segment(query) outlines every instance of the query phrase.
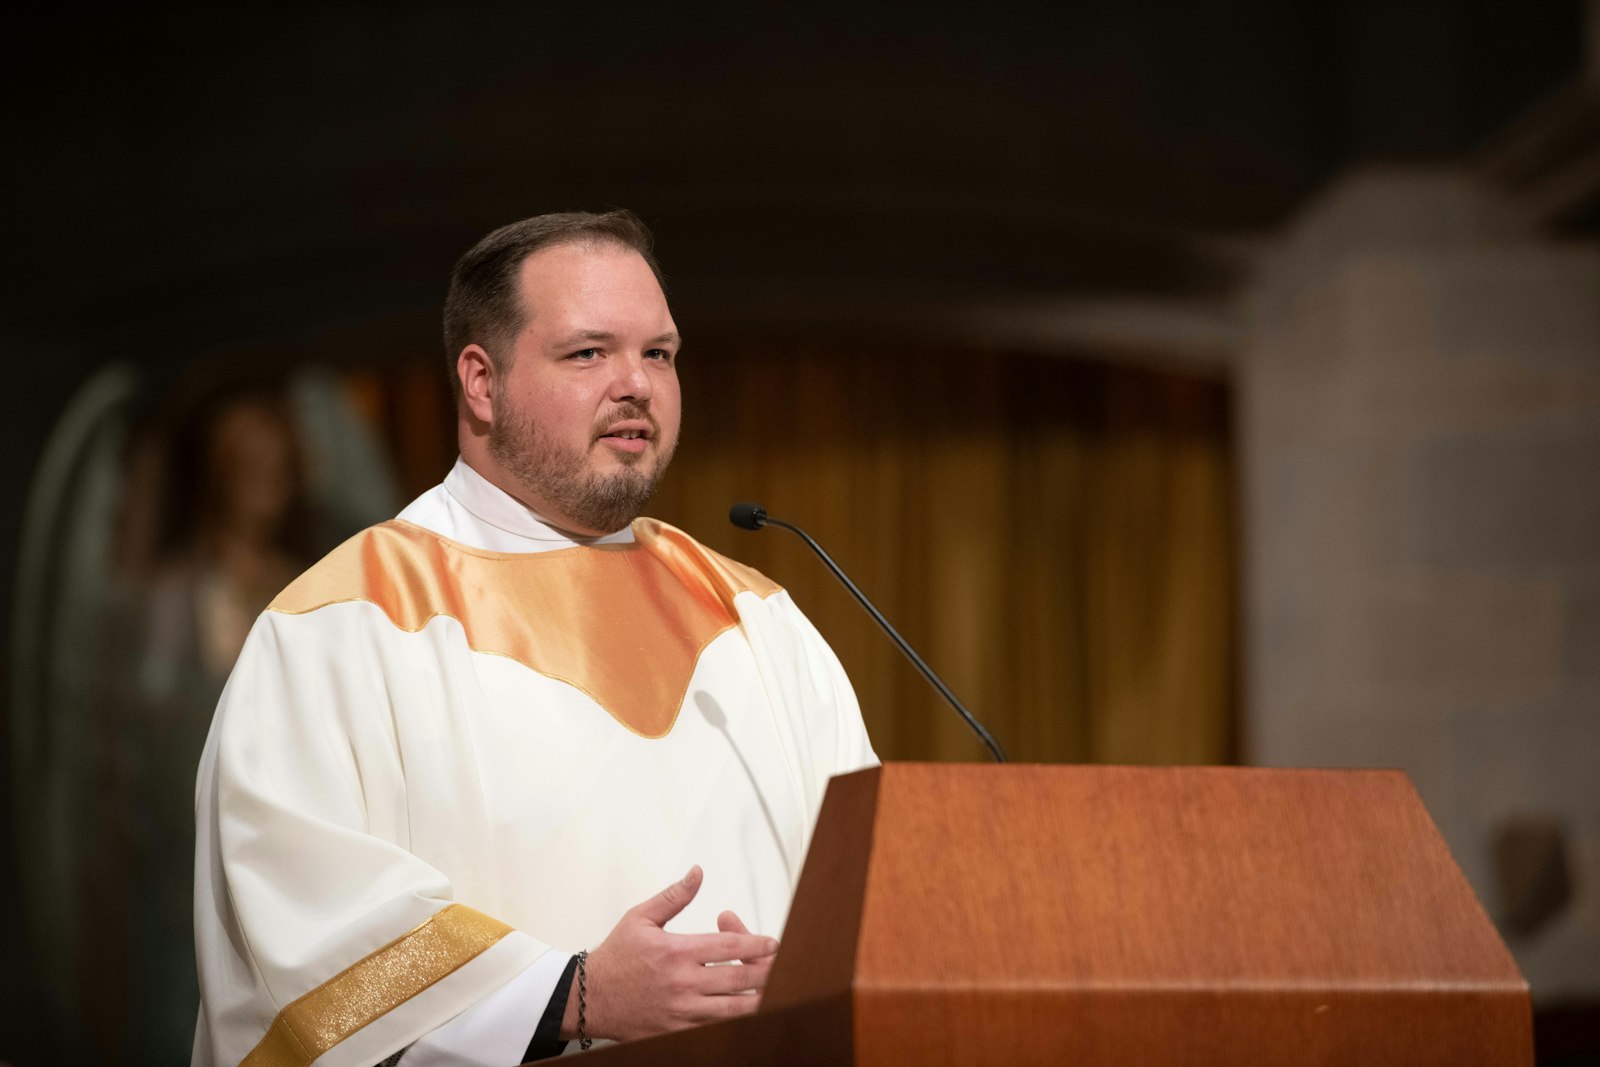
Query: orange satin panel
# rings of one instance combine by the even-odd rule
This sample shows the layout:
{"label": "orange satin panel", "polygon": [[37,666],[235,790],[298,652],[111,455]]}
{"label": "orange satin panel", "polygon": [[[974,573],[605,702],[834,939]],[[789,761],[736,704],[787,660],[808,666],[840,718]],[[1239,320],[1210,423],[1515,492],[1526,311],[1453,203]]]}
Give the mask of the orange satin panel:
{"label": "orange satin panel", "polygon": [[575,547],[531,554],[487,552],[456,543],[415,525],[396,520],[366,530],[332,552],[283,591],[267,610],[296,615],[340,602],[367,601],[379,607],[398,628],[415,633],[438,615],[458,620],[473,651],[509,657],[538,672],[580,688],[630,731],[651,738],[666,736],[676,719],[699,655],[713,638],[738,622],[733,597],[747,590],[765,598],[780,588],[758,572],[711,552],[677,529],[647,518],[634,522],[634,544]]}

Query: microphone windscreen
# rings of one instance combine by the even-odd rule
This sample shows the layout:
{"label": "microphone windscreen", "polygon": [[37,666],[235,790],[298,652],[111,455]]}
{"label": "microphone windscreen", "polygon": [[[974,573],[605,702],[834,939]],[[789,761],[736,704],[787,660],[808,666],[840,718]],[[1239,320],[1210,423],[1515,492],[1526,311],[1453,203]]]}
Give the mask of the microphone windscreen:
{"label": "microphone windscreen", "polygon": [[747,502],[735,503],[730,509],[729,516],[730,522],[737,527],[753,531],[761,529],[767,523],[767,513],[761,505]]}

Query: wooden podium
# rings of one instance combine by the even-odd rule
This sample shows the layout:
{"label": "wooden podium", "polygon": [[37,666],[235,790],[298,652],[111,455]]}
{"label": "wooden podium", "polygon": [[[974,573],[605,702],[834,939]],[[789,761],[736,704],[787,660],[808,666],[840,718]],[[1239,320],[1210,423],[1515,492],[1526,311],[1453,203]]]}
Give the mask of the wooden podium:
{"label": "wooden podium", "polygon": [[892,764],[831,781],[762,1007],[746,1018],[593,1051],[593,1064],[734,1064],[1406,1065],[1532,1064],[1531,1011],[1527,986],[1403,773],[1365,771]]}

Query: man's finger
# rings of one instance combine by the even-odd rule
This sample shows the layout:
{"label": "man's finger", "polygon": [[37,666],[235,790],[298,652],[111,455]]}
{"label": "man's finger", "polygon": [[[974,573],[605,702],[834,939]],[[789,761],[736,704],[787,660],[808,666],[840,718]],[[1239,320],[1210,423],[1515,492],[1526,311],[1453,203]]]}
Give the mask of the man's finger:
{"label": "man's finger", "polygon": [[771,969],[770,956],[767,962],[752,964],[734,964],[702,967],[694,979],[694,987],[697,992],[707,995],[727,995],[761,991],[765,988]]}
{"label": "man's finger", "polygon": [[705,1021],[714,1021],[752,1014],[758,1009],[761,999],[759,995],[737,995],[703,997],[699,1002],[702,1007]]}
{"label": "man's finger", "polygon": [[631,914],[645,919],[658,926],[663,926],[686,907],[694,898],[702,884],[703,876],[700,866],[692,867],[683,879],[674,883],[656,895],[631,909]]}
{"label": "man's finger", "polygon": [[680,947],[694,962],[706,964],[731,962],[737,960],[758,960],[776,953],[779,944],[775,939],[756,935],[721,933],[717,934],[690,934],[680,935]]}
{"label": "man's finger", "polygon": [[[746,935],[751,933],[734,911],[729,910],[721,913],[718,917],[718,929],[723,932]],[[742,958],[741,962],[752,964],[762,957],[753,957],[748,959]],[[770,956],[765,958],[770,960]]]}

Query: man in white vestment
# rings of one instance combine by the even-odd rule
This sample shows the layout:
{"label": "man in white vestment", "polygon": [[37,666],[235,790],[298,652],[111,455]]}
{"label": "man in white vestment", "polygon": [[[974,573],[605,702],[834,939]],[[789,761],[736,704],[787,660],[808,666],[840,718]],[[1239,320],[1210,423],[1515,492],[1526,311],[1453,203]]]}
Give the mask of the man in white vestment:
{"label": "man in white vestment", "polygon": [[636,517],[668,464],[679,432],[678,337],[643,226],[629,213],[545,215],[494,231],[456,264],[445,309],[445,338],[456,385],[460,458],[447,478],[391,520],[358,534],[290,584],[255,623],[217,709],[197,782],[196,935],[202,1002],[192,1061],[198,1065],[510,1065],[599,1039],[623,1040],[752,1012],[760,999],[828,777],[875,763],[851,687],[832,652],[779,586],[662,523]]}

